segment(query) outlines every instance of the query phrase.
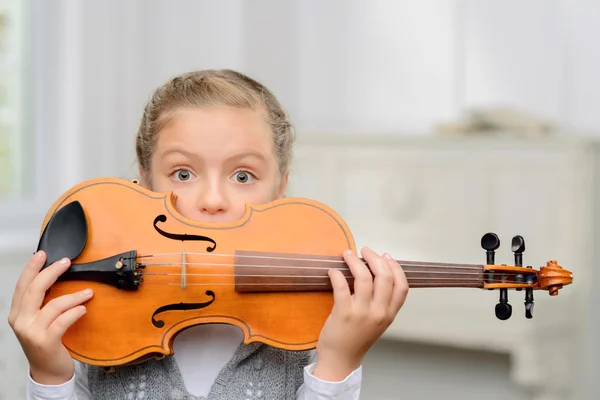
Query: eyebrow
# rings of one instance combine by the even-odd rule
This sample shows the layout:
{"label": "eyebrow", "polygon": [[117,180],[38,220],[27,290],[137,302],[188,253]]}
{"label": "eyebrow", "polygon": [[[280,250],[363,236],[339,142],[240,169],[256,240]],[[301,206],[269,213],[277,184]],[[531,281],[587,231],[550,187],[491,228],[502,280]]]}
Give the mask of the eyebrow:
{"label": "eyebrow", "polygon": [[[227,157],[226,162],[241,160],[247,158],[256,158],[261,161],[265,161],[266,157],[262,153],[255,151],[246,151],[244,152],[235,154],[231,156]],[[165,156],[173,153],[177,153],[181,154],[190,158],[199,158],[198,155],[184,148],[180,147],[174,147],[162,152],[161,156]]]}
{"label": "eyebrow", "polygon": [[179,147],[173,147],[161,153],[161,156],[165,156],[174,153],[178,153],[191,158],[197,158],[197,155],[183,148]]}
{"label": "eyebrow", "polygon": [[241,153],[232,155],[233,156],[228,157],[226,161],[230,161],[239,160],[247,158],[257,158],[262,161],[265,161],[265,156],[259,152],[249,151]]}

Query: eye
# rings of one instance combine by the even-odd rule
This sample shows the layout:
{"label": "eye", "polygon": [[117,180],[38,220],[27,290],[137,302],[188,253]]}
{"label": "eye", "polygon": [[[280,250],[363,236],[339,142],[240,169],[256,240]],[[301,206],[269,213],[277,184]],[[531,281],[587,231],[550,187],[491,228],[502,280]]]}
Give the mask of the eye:
{"label": "eye", "polygon": [[179,169],[173,173],[173,177],[174,176],[176,180],[185,181],[189,180],[192,176],[192,174],[189,170],[185,169]]}
{"label": "eye", "polygon": [[234,179],[239,183],[247,183],[251,181],[254,178],[252,174],[246,171],[240,171],[235,174],[234,175]]}

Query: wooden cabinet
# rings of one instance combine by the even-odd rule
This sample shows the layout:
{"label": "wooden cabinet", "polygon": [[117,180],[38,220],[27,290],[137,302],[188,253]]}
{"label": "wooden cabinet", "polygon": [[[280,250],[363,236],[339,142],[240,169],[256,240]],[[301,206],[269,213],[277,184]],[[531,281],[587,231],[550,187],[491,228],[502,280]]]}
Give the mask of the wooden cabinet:
{"label": "wooden cabinet", "polygon": [[487,232],[497,232],[502,242],[496,254],[496,264],[514,264],[510,246],[513,235],[522,235],[527,243],[523,262],[537,269],[551,259],[574,273],[574,284],[562,289],[556,298],[545,292],[535,293],[534,319],[525,319],[524,292],[509,291],[509,302],[513,308],[512,319],[499,321],[493,312],[500,292],[475,289],[413,289],[409,294],[406,304],[385,336],[392,338],[511,353],[514,361],[513,375],[516,382],[537,391],[536,399],[592,398],[588,397],[569,397],[565,394],[588,390],[582,381],[586,379],[581,370],[586,358],[582,340],[593,331],[596,322],[588,317],[597,301],[591,283],[594,278],[595,240],[594,223],[597,213],[595,205],[597,144],[591,140],[558,138],[527,140],[506,138],[456,139],[417,139],[371,136],[299,136],[288,195],[313,198],[332,206],[347,222],[359,247],[366,245],[404,260],[485,263],[485,252],[480,245],[481,236]]}

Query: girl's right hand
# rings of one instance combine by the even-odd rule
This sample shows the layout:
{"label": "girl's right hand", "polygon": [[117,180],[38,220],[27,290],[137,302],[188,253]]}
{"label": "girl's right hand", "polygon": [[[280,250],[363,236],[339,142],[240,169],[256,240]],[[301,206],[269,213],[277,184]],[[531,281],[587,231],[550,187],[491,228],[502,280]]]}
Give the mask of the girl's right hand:
{"label": "girl's right hand", "polygon": [[31,378],[38,383],[49,385],[57,385],[65,383],[73,377],[74,371],[74,364],[68,351],[62,343],[62,338],[68,328],[85,314],[86,308],[82,304],[90,299],[93,294],[91,290],[78,292],[53,299],[41,309],[46,292],[70,266],[70,260],[66,258],[57,262],[40,272],[45,262],[46,256],[43,251],[39,251],[29,261],[17,282],[8,319],[9,323],[21,345],[28,360],[30,367]]}

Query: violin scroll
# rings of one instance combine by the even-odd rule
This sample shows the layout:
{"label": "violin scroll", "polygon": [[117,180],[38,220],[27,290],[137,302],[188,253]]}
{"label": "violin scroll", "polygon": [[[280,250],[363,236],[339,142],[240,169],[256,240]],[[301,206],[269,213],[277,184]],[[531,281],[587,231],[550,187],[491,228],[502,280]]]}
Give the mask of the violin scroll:
{"label": "violin scroll", "polygon": [[541,289],[547,289],[550,295],[554,296],[558,295],[558,291],[565,285],[572,284],[573,276],[572,272],[563,269],[555,260],[547,261],[547,267],[541,267],[538,277],[539,285]]}

